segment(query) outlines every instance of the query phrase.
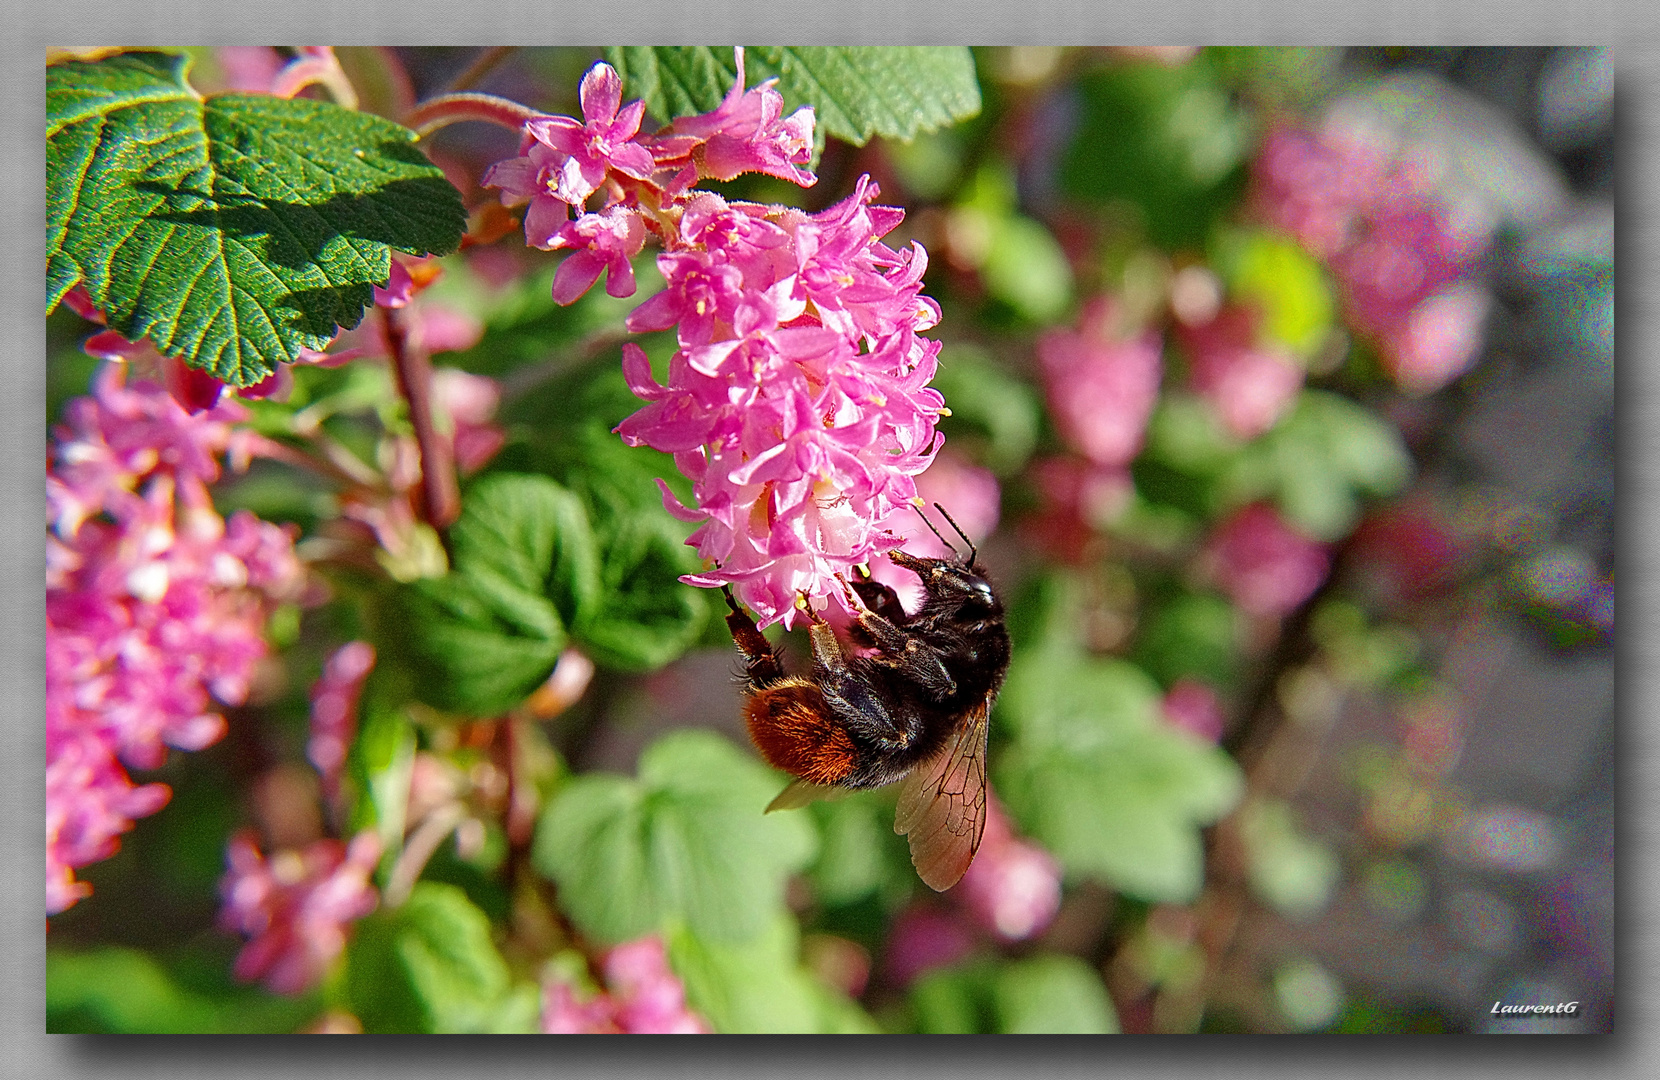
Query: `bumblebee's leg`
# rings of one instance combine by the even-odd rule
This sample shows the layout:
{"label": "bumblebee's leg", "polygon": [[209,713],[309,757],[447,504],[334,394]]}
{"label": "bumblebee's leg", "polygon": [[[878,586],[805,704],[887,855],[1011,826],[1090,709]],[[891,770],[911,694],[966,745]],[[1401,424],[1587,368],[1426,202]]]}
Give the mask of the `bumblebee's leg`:
{"label": "bumblebee's leg", "polygon": [[956,683],[945,666],[937,650],[882,616],[872,612],[863,612],[856,618],[861,637],[879,650],[880,656],[878,662],[898,672],[907,680],[924,688],[935,701],[942,701],[956,693]]}
{"label": "bumblebee's leg", "polygon": [[858,576],[850,583],[851,587],[868,609],[896,624],[903,623],[908,617],[896,592],[886,584],[867,577]]}
{"label": "bumblebee's leg", "polygon": [[722,592],[729,608],[726,621],[735,643],[744,659],[744,676],[752,690],[759,691],[783,679],[785,675],[777,651],[760,632],[752,618],[736,602],[728,586],[722,586]]}
{"label": "bumblebee's leg", "polygon": [[858,670],[861,662],[849,660],[830,626],[815,613],[808,611],[812,622],[810,630],[817,682],[830,711],[861,741],[889,750],[903,749],[910,744],[916,733],[900,723],[873,681],[870,672]]}

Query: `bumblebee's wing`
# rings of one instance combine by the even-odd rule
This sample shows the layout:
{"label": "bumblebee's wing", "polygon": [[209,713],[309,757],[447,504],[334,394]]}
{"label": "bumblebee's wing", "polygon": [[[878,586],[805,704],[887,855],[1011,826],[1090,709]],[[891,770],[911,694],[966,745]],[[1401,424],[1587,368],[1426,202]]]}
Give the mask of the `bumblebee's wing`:
{"label": "bumblebee's wing", "polygon": [[957,883],[970,865],[982,840],[987,814],[985,793],[989,701],[974,710],[939,754],[916,769],[902,781],[894,825],[895,832],[908,835],[913,862],[921,879],[931,888],[941,892]]}
{"label": "bumblebee's wing", "polygon": [[801,779],[797,779],[784,788],[766,808],[765,812],[770,813],[778,810],[795,809],[809,805],[812,801],[840,799],[851,793],[849,789],[834,786],[817,784]]}

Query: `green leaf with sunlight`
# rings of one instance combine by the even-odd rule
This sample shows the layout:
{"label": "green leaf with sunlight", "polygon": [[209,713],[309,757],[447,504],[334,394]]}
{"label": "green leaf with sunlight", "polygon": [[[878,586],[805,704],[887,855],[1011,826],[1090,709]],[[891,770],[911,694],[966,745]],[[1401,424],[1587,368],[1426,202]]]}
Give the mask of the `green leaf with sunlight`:
{"label": "green leaf with sunlight", "polygon": [[[776,76],[787,113],[803,105],[814,106],[819,131],[859,146],[875,135],[905,139],[976,116],[982,106],[972,53],[964,46],[776,46],[746,48],[746,77],[749,87]],[[607,48],[607,59],[624,78],[626,98],[643,98],[651,115],[664,120],[714,110],[732,87],[736,72],[733,51],[726,47],[662,47],[624,46]]]}
{"label": "green leaf with sunlight", "polygon": [[1202,883],[1203,855],[1198,829],[1224,815],[1239,799],[1244,784],[1236,763],[1215,747],[1161,722],[1159,687],[1144,671],[1124,661],[1096,659],[1064,644],[1050,642],[1038,649],[1018,649],[997,711],[1013,738],[996,763],[996,789],[1022,828],[1056,855],[1070,875],[1094,877],[1125,893],[1157,903],[1192,900]]}
{"label": "green leaf with sunlight", "polygon": [[716,1032],[727,1034],[822,1034],[878,1032],[878,1026],[858,1005],[818,980],[799,963],[799,931],[793,918],[784,912],[771,918],[763,930],[745,942],[703,939],[681,926],[668,936],[669,962],[684,984],[689,1006],[708,1020]]}
{"label": "green leaf with sunlight", "polygon": [[445,577],[415,581],[400,588],[395,605],[400,617],[388,630],[398,635],[408,651],[417,696],[436,707],[476,715],[494,715],[516,706],[550,674],[567,641],[567,626],[571,620],[589,619],[600,600],[599,565],[594,539],[582,501],[550,478],[500,472],[480,479],[465,493],[462,515],[453,528],[454,567]]}
{"label": "green leaf with sunlight", "polygon": [[609,773],[589,773],[572,778],[545,810],[537,829],[532,858],[535,867],[558,885],[562,906],[584,933],[602,941],[623,941],[682,922],[701,939],[737,941],[753,937],[782,909],[785,877],[810,862],[817,840],[809,820],[799,813],[762,813],[782,785],[781,777],[713,732],[693,729],[672,733],[653,744],[641,756],[636,780]]}
{"label": "green leaf with sunlight", "polygon": [[82,283],[112,328],[132,340],[148,337],[158,349],[237,387],[257,383],[307,348],[323,349],[339,327],[355,327],[372,301],[372,288],[389,280],[391,249],[418,255],[454,251],[466,226],[460,195],[415,146],[415,134],[387,120],[320,101],[249,94],[200,95],[187,84],[188,57],[162,52],[129,52],[98,61],[68,61],[47,67],[47,311],[73,286]]}
{"label": "green leaf with sunlight", "polygon": [[1336,541],[1348,533],[1359,518],[1361,495],[1386,496],[1399,491],[1412,476],[1412,461],[1396,426],[1362,406],[1328,391],[1304,390],[1290,415],[1228,462],[1216,479],[1216,497],[1221,506],[1235,506],[1263,497],[1273,498],[1287,519],[1317,540]]}
{"label": "green leaf with sunlight", "polygon": [[357,925],[348,951],[344,983],[345,1005],[370,1033],[528,1033],[536,1030],[539,999],[536,987],[526,984],[514,985],[507,966],[492,940],[490,919],[456,886],[427,881],[419,882],[401,907],[374,912]]}
{"label": "green leaf with sunlight", "polygon": [[317,994],[283,998],[254,987],[233,985],[223,957],[209,969],[216,975],[197,986],[149,954],[132,948],[108,947],[82,952],[54,948],[47,953],[45,993],[46,1031],[52,1033],[168,1034],[217,1033],[291,1033],[313,1018],[322,1006]]}
{"label": "green leaf with sunlight", "polygon": [[931,1034],[970,1033],[1035,1034],[1111,1034],[1120,1031],[1115,1009],[1098,974],[1079,958],[1057,953],[1040,953],[1009,963],[982,958],[927,973],[911,988],[909,1001],[918,1031]]}

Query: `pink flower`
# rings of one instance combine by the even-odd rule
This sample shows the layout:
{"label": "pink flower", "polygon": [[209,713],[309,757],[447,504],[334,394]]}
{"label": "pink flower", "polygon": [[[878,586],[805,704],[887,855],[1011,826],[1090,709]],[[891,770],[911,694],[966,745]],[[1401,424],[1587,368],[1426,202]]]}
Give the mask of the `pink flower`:
{"label": "pink flower", "polygon": [[669,1034],[707,1033],[709,1029],[703,1020],[686,1007],[684,987],[668,966],[666,952],[660,937],[647,937],[615,947],[607,955],[604,962],[605,979],[616,1005],[616,1016],[619,1027],[626,1033]]}
{"label": "pink flower", "polygon": [[91,885],[74,880],[74,868],[109,858],[119,849],[119,836],[132,828],[135,820],[154,813],[167,803],[171,793],[166,784],[134,785],[106,743],[97,733],[52,723],[48,720],[46,784],[47,914],[61,912],[92,892]]}
{"label": "pink flower", "polygon": [[953,914],[933,907],[913,906],[904,910],[894,919],[885,944],[884,965],[887,979],[895,985],[905,986],[927,971],[953,964],[973,951],[975,944],[974,932]]}
{"label": "pink flower", "polygon": [[[504,205],[528,204],[524,224],[527,243],[539,248],[572,250],[556,276],[553,294],[559,303],[571,303],[590,288],[602,270],[609,271],[607,289],[613,296],[631,296],[636,286],[628,260],[640,251],[647,232],[655,232],[670,246],[697,246],[701,243],[689,234],[682,240],[673,224],[706,194],[687,191],[702,176],[730,179],[743,172],[764,172],[805,186],[815,182],[812,174],[800,168],[812,155],[814,116],[809,107],[782,118],[782,97],[768,84],[745,91],[743,49],[737,48],[735,84],[720,106],[710,113],[679,119],[655,135],[638,135],[644,105],[637,101],[620,110],[621,80],[610,66],[598,64],[585,76],[582,87],[583,123],[560,116],[539,116],[526,123],[519,156],[496,163],[485,173],[484,185],[499,189]],[[603,206],[570,222],[571,208],[581,209],[590,195],[604,191]]]}
{"label": "pink flower", "polygon": [[214,509],[206,485],[219,477],[219,455],[235,451],[241,435],[231,425],[244,414],[234,401],[192,414],[155,382],[123,383],[124,364],[109,364],[96,377],[93,396],[72,401],[56,434],[47,481],[46,672],[47,677],[48,841],[57,904],[85,894],[64,881],[63,870],[107,857],[115,848],[108,840],[166,801],[164,784],[132,788],[117,759],[138,769],[160,766],[170,746],[193,751],[216,742],[226,726],[212,703],[238,704],[245,699],[255,664],[265,655],[264,626],[274,604],[300,598],[305,572],[293,553],[293,533],[242,511],[225,522]]}
{"label": "pink flower", "polygon": [[1258,342],[1255,313],[1243,307],[1224,308],[1211,322],[1197,327],[1181,327],[1178,332],[1189,360],[1189,379],[1193,389],[1208,401],[1230,433],[1241,439],[1252,439],[1270,430],[1291,409],[1304,382],[1305,369],[1286,354]]}
{"label": "pink flower", "polygon": [[375,909],[379,899],[369,880],[379,859],[382,846],[376,834],[367,831],[357,835],[348,846],[336,840],[317,840],[302,850],[283,850],[266,859],[249,832],[232,837],[227,853],[228,870],[220,882],[220,926],[248,938],[232,969],[240,980],[263,979],[273,992],[296,995],[317,984],[346,945],[350,924]]}
{"label": "pink flower", "polygon": [[548,189],[557,199],[574,206],[581,205],[603,182],[612,168],[641,180],[650,178],[655,167],[650,150],[634,140],[644,114],[644,103],[638,100],[621,109],[622,78],[606,63],[598,63],[583,77],[579,94],[585,123],[558,115],[535,119],[526,124],[526,136],[564,155],[556,171],[547,178]]}
{"label": "pink flower", "polygon": [[500,401],[500,388],[494,380],[453,368],[440,368],[433,373],[433,394],[436,404],[449,416],[452,429],[450,433],[456,462],[463,473],[475,472],[490,460],[506,441],[505,433],[493,420]]}
{"label": "pink flower", "polygon": [[307,756],[321,776],[324,795],[330,800],[334,798],[356,728],[358,703],[365,682],[377,659],[374,647],[366,641],[353,641],[337,649],[326,661],[323,672],[311,692],[311,732],[307,747]]}
{"label": "pink flower", "polygon": [[575,301],[593,285],[602,270],[608,271],[607,291],[611,296],[624,297],[632,295],[636,288],[633,270],[629,260],[643,248],[646,231],[639,214],[621,207],[611,207],[600,213],[588,213],[560,226],[543,246],[553,249],[575,249],[560,265],[553,284],[553,298],[557,303],[568,304]]}
{"label": "pink flower", "polygon": [[1308,599],[1325,579],[1330,567],[1330,554],[1326,546],[1291,529],[1271,506],[1258,503],[1241,508],[1221,524],[1209,540],[1200,563],[1241,608],[1251,615],[1285,616]]}
{"label": "pink flower", "polygon": [[1087,306],[1076,330],[1054,329],[1042,335],[1037,346],[1051,412],[1060,433],[1067,442],[1097,465],[1112,467],[1127,465],[1139,452],[1157,396],[1162,370],[1162,344],[1156,332],[1125,340],[1114,338],[1110,329],[1111,308],[1106,298],[1099,298]]}
{"label": "pink flower", "polygon": [[1063,561],[1076,563],[1084,559],[1094,536],[1127,508],[1134,494],[1133,481],[1127,466],[1104,467],[1077,457],[1051,457],[1038,461],[1031,471],[1040,499],[1040,512],[1026,523],[1026,532],[1031,542]]}
{"label": "pink flower", "polygon": [[570,984],[558,981],[550,981],[543,986],[543,1006],[541,1018],[541,1031],[548,1034],[610,1034],[621,1033],[614,1019],[614,1005],[604,992],[584,1000],[579,998]]}
{"label": "pink flower", "polygon": [[685,247],[661,257],[668,288],[638,308],[630,325],[638,330],[682,323],[681,347],[669,361],[667,385],[657,383],[642,349],[624,346],[624,371],[634,392],[649,404],[617,427],[626,442],[675,454],[678,468],[694,482],[695,507],[684,507],[665,492],[665,503],[676,516],[701,524],[689,540],[716,567],[684,580],[703,586],[729,585],[766,623],[795,620],[801,596],[818,608],[843,604],[843,573],[902,542],[900,530],[913,528],[914,477],[928,466],[941,440],[933,430],[944,399],[927,385],[934,372],[939,344],[918,336],[937,320],[937,308],[920,295],[921,249],[898,253],[879,242],[903,214],[871,204],[878,188],[862,177],[852,197],[818,215],[785,210],[774,217],[703,194],[686,209],[679,238]]}
{"label": "pink flower", "polygon": [[680,140],[688,137],[703,146],[702,174],[724,181],[746,172],[760,172],[804,186],[811,186],[817,178],[800,167],[810,162],[814,138],[815,111],[811,106],[803,106],[788,117],[782,117],[783,98],[773,87],[774,79],[745,92],[745,63],[743,47],[734,48],[736,71],[735,83],[720,106],[710,113],[677,119],[658,139],[658,167],[674,164],[679,157],[692,157]]}
{"label": "pink flower", "polygon": [[1486,291],[1472,284],[1462,282],[1451,285],[1418,303],[1401,323],[1387,333],[1384,355],[1385,364],[1401,389],[1415,396],[1434,392],[1465,372],[1476,359],[1481,342],[1481,328],[1490,305],[1490,298]]}
{"label": "pink flower", "polygon": [[608,990],[581,1001],[568,983],[555,980],[545,984],[542,1030],[547,1033],[569,1034],[592,1033],[674,1034],[709,1034],[709,1025],[686,1005],[683,985],[668,967],[666,952],[660,937],[650,936],[614,947],[603,960],[603,974]]}
{"label": "pink flower", "polygon": [[1058,912],[1061,898],[1061,869],[1054,857],[1036,845],[1015,838],[1010,822],[997,801],[989,802],[986,831],[977,856],[962,879],[960,895],[971,917],[1006,941],[1028,940],[1046,928]]}
{"label": "pink flower", "polygon": [[1162,710],[1165,720],[1173,726],[1212,742],[1218,741],[1227,720],[1219,697],[1209,685],[1196,679],[1181,678],[1171,686],[1162,703]]}

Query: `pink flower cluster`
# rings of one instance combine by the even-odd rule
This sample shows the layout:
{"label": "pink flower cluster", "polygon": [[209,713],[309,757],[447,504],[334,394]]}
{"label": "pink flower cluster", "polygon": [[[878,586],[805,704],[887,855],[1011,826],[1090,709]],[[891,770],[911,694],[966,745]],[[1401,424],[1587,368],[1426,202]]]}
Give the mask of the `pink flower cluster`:
{"label": "pink flower cluster", "polygon": [[843,573],[902,542],[893,519],[916,499],[914,476],[928,466],[941,440],[934,430],[944,400],[926,385],[934,374],[938,345],[918,335],[938,322],[938,306],[920,294],[926,252],[893,250],[879,241],[903,219],[903,211],[873,204],[879,188],[863,177],[850,198],[819,214],[740,203],[692,187],[698,180],[758,172],[809,185],[814,116],[809,107],[784,117],[782,98],[768,83],[745,91],[743,52],[737,49],[737,79],[722,104],[710,113],[678,119],[654,135],[641,135],[642,103],[621,106],[621,78],[607,64],[596,65],[582,81],[583,120],[542,116],[526,122],[520,156],[494,165],[484,177],[508,205],[526,204],[526,239],[535,247],[571,250],[552,286],[556,301],[570,303],[607,271],[609,293],[626,297],[636,289],[629,261],[654,233],[666,249],[657,261],[668,287],[635,309],[627,323],[634,333],[677,328],[679,349],[669,363],[667,385],[657,383],[642,349],[624,346],[624,368],[631,388],[649,404],[617,428],[626,442],[672,453],[696,490],[694,509],[664,495],[672,514],[701,525],[690,541],[715,567],[686,580],[702,586],[729,585],[766,623],[795,621],[801,598],[820,609],[844,605]]}
{"label": "pink flower cluster", "polygon": [[349,924],[374,910],[379,900],[370,879],[382,852],[379,838],[372,832],[362,832],[347,845],[335,839],[316,840],[301,850],[284,849],[267,858],[249,833],[233,837],[227,852],[228,869],[219,886],[223,904],[219,919],[221,927],[249,938],[235,961],[233,972],[241,980],[263,979],[273,992],[298,994],[316,985],[346,946]]}
{"label": "pink flower cluster", "polygon": [[902,210],[872,204],[879,190],[864,177],[851,197],[817,215],[736,204],[702,193],[685,208],[674,247],[658,259],[668,287],[635,310],[627,325],[636,332],[678,326],[679,349],[669,361],[667,386],[656,383],[643,350],[626,344],[623,365],[632,390],[649,403],[617,428],[626,442],[674,453],[678,468],[694,482],[696,509],[683,507],[664,490],[670,512],[702,525],[689,540],[717,568],[685,580],[703,586],[729,585],[767,623],[793,621],[799,596],[819,608],[843,604],[842,574],[901,543],[897,514],[912,515],[916,475],[927,468],[943,439],[933,430],[945,403],[930,387],[940,345],[919,335],[938,321],[938,307],[919,293],[927,256],[919,246],[900,253],[879,242],[902,219]]}
{"label": "pink flower cluster", "polygon": [[1306,248],[1324,259],[1340,283],[1345,310],[1352,325],[1373,339],[1398,386],[1413,394],[1431,393],[1464,372],[1475,357],[1488,304],[1487,294],[1470,279],[1488,244],[1486,235],[1458,227],[1416,172],[1357,139],[1335,132],[1316,134],[1282,126],[1268,135],[1254,164],[1254,202],[1263,218],[1293,234]]}
{"label": "pink flower cluster", "polygon": [[214,704],[235,705],[245,700],[256,663],[265,655],[264,625],[274,604],[300,598],[306,576],[293,551],[293,533],[242,511],[226,522],[213,507],[207,485],[218,478],[222,454],[244,460],[253,447],[232,424],[244,416],[240,405],[228,402],[192,414],[162,386],[145,380],[126,385],[124,364],[111,363],[98,373],[93,396],[71,401],[52,448],[47,481],[46,678],[48,911],[62,911],[91,890],[73,877],[73,869],[108,857],[135,819],[158,810],[169,795],[165,785],[133,786],[123,767],[153,769],[164,761],[168,746],[195,751],[218,741],[226,727]]}
{"label": "pink flower cluster", "polygon": [[1332,559],[1327,546],[1296,531],[1269,505],[1258,503],[1241,508],[1216,527],[1199,559],[1206,573],[1248,614],[1275,617],[1287,615],[1310,597],[1327,577]]}
{"label": "pink flower cluster", "polygon": [[551,980],[544,986],[542,1031],[552,1034],[701,1034],[711,1032],[707,1023],[686,1005],[683,985],[669,968],[662,939],[651,935],[610,949],[603,962],[603,975],[608,990],[581,1001],[568,982]]}
{"label": "pink flower cluster", "polygon": [[[710,113],[678,119],[654,135],[639,134],[645,106],[640,100],[622,107],[622,79],[608,64],[596,64],[584,78],[579,91],[584,120],[542,115],[525,123],[518,157],[499,162],[486,171],[484,185],[498,188],[506,206],[528,204],[524,223],[527,243],[538,248],[572,251],[556,273],[552,294],[561,304],[576,300],[606,271],[608,292],[615,297],[631,296],[636,288],[630,259],[641,251],[648,232],[671,232],[675,205],[701,177],[727,180],[745,172],[760,172],[809,186],[815,178],[803,168],[812,153],[814,112],[807,106],[784,118],[782,96],[768,83],[746,91],[742,47],[735,49],[737,79],[722,104]],[[601,205],[590,213],[586,203],[599,192]]]}

